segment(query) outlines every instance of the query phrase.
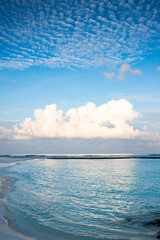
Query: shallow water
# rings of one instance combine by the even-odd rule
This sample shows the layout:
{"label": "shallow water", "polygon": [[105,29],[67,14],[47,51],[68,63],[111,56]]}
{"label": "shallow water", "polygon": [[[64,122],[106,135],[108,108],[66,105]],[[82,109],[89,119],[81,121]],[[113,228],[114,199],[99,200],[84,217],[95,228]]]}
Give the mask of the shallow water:
{"label": "shallow water", "polygon": [[6,211],[6,217],[9,219],[11,227],[28,235],[34,236],[41,240],[60,239],[71,239],[75,240],[82,239],[86,240],[91,239],[141,239],[156,239],[156,234],[159,229],[155,226],[145,226],[145,223],[152,221],[157,218],[160,218],[160,159],[140,159],[138,158],[124,159],[48,159],[44,157],[33,161],[24,161],[17,165],[7,168],[8,175],[16,178],[17,180],[13,189],[7,194],[7,202],[8,206],[11,211]]}

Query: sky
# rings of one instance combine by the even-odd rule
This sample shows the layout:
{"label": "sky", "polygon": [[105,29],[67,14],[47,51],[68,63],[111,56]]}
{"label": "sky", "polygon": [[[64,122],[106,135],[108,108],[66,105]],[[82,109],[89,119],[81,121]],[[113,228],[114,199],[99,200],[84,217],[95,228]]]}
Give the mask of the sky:
{"label": "sky", "polygon": [[160,29],[160,1],[154,0],[42,0],[2,0],[0,6],[0,130],[0,154],[47,154],[114,153],[133,153],[137,154],[154,153],[160,153]]}

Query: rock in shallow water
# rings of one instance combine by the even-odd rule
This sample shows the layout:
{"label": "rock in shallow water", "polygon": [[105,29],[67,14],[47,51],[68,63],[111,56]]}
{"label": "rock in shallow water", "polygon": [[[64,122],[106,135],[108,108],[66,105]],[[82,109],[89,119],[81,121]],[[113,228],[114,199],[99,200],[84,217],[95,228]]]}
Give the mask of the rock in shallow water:
{"label": "rock in shallow water", "polygon": [[157,239],[160,239],[160,230],[157,234]]}
{"label": "rock in shallow water", "polygon": [[130,223],[138,222],[137,221],[137,220],[133,218],[127,218],[126,221]]}
{"label": "rock in shallow water", "polygon": [[160,219],[155,219],[155,220],[145,223],[144,226],[156,226],[160,227]]}

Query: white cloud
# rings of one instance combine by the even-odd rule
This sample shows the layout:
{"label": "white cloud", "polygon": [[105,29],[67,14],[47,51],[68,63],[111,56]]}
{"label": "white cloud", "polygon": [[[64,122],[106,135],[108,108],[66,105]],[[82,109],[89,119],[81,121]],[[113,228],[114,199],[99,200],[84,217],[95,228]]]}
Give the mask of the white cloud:
{"label": "white cloud", "polygon": [[104,75],[108,80],[111,80],[114,76],[115,75],[114,72],[110,72],[109,74],[109,72],[105,72]]}
{"label": "white cloud", "polygon": [[143,72],[139,69],[132,69],[130,65],[128,64],[124,64],[122,65],[121,66],[119,70],[119,74],[118,78],[120,79],[124,79],[126,75],[126,74],[139,75]]}
{"label": "white cloud", "polygon": [[[148,51],[152,52],[152,48],[149,43],[154,42],[154,48],[158,46],[155,36],[159,34],[158,23],[158,13],[153,9],[158,9],[158,1],[154,0],[152,4],[147,3],[141,4],[140,8],[136,7],[140,5],[134,1],[129,1],[130,4],[125,4],[125,1],[114,1],[108,0],[104,4],[104,0],[74,1],[50,1],[45,2],[40,0],[36,0],[33,4],[31,9],[29,1],[22,1],[22,4],[18,1],[16,5],[9,3],[6,5],[1,3],[1,15],[3,15],[0,25],[0,43],[2,47],[0,68],[14,68],[23,69],[35,65],[46,65],[52,67],[84,67],[97,66],[100,59],[104,58],[103,65],[108,67],[119,66],[124,62],[124,54],[128,63],[143,59],[144,54]],[[21,9],[25,9],[28,14],[24,15]],[[4,27],[7,19],[9,27]],[[120,14],[117,20],[117,10]]]}
{"label": "white cloud", "polygon": [[11,139],[13,136],[13,131],[9,129],[3,128],[5,127],[0,127],[0,139]]}
{"label": "white cloud", "polygon": [[66,113],[61,110],[59,110],[55,104],[47,105],[44,110],[40,109],[35,110],[34,115],[35,119],[27,118],[20,124],[14,126],[14,139],[21,139],[44,138],[84,138],[88,139],[93,138],[118,138],[131,139],[144,134],[143,133],[129,124],[127,123],[141,116],[140,114],[133,110],[132,104],[124,99],[116,101],[112,100],[102,105],[98,106],[91,102],[88,103],[84,106],[69,109]]}
{"label": "white cloud", "polygon": [[157,66],[157,70],[160,71],[160,66]]}

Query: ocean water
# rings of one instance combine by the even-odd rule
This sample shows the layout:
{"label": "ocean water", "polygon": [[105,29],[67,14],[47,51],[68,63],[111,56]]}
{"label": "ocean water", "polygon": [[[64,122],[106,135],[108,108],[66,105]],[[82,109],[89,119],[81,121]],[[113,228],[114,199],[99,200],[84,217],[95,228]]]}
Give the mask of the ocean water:
{"label": "ocean water", "polygon": [[107,156],[105,160],[102,155],[98,155],[95,160],[93,156],[83,156],[79,157],[67,156],[63,157],[51,156],[27,156],[26,159],[31,161],[23,161],[16,165],[6,168],[6,175],[17,178],[14,186],[7,196],[7,200],[8,209],[5,216],[9,221],[10,226],[18,231],[41,240],[88,240],[109,239],[138,240],[156,239],[156,234],[160,230],[155,221],[160,218],[160,156],[155,155],[151,156],[133,156],[129,155],[121,156],[117,155]]}

